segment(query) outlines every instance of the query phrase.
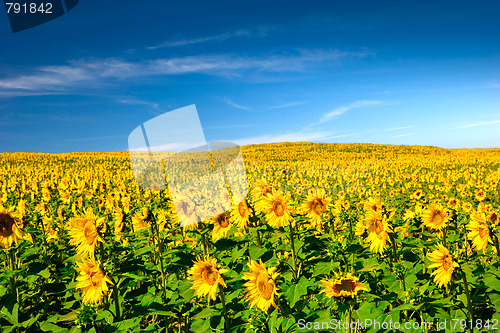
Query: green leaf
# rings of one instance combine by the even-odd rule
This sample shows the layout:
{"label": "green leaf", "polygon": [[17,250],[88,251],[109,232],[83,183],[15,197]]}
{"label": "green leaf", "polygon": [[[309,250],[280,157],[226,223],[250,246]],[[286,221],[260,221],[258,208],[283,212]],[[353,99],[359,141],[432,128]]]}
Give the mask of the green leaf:
{"label": "green leaf", "polygon": [[483,280],[485,284],[487,287],[497,291],[500,291],[500,280],[494,275],[490,273],[486,273]]}
{"label": "green leaf", "polygon": [[221,312],[211,308],[205,308],[199,313],[193,316],[192,319],[199,319],[211,317],[215,314],[221,314],[219,313]]}
{"label": "green leaf", "polygon": [[294,307],[297,301],[303,296],[307,294],[307,287],[309,284],[309,282],[303,275],[297,284],[291,286],[288,290],[285,295],[290,304],[290,307]]}
{"label": "green leaf", "polygon": [[249,249],[249,254],[252,260],[256,260],[262,256],[267,250],[266,248],[259,248],[259,247],[252,244]]}
{"label": "green leaf", "polygon": [[4,318],[5,319],[10,323],[13,325],[15,325],[19,324],[18,321],[18,311],[19,305],[16,303],[13,308],[12,315],[5,306],[0,309],[0,317]]}
{"label": "green leaf", "polygon": [[45,332],[66,332],[67,330],[52,323],[48,322],[44,322],[40,324],[40,329]]}

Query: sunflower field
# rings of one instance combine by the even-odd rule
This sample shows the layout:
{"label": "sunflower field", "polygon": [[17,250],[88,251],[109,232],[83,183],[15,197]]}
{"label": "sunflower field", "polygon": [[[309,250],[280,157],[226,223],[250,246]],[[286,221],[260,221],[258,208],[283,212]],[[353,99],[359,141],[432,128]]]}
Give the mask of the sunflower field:
{"label": "sunflower field", "polygon": [[[181,228],[169,191],[141,189],[135,183],[128,152],[97,152],[54,154],[30,153],[0,153],[0,332],[274,332],[476,332],[500,329],[500,225],[500,149],[443,149],[434,147],[352,144],[279,143],[242,147],[249,189],[247,198],[224,213],[194,225]],[[379,325],[349,325],[368,321]],[[404,330],[403,323],[410,323],[412,329]]]}

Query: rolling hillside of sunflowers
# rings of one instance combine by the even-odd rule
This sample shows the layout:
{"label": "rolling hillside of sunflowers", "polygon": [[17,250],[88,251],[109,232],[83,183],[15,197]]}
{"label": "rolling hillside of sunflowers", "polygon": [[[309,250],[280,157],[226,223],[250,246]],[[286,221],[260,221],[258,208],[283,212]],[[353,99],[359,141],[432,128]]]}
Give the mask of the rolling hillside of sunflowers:
{"label": "rolling hillside of sunflowers", "polygon": [[[449,332],[492,330],[500,329],[499,213],[500,150],[472,149],[451,150],[432,147],[346,144],[280,143],[242,147],[250,191],[246,199],[227,212],[193,226],[181,228],[168,190],[147,190],[136,187],[131,169],[128,152],[47,154],[31,153],[0,153],[0,332],[307,332],[298,322],[323,323],[374,320],[381,322],[429,322],[457,320]],[[402,332],[373,327],[347,328],[348,332]],[[434,325],[410,332],[436,332]],[[342,330],[313,326],[315,332]]]}

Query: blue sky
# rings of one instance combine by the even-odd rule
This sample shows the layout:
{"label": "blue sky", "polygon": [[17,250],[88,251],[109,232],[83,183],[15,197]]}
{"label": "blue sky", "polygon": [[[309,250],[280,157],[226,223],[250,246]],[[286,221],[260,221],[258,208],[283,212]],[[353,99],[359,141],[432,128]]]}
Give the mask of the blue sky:
{"label": "blue sky", "polygon": [[241,144],[289,141],[337,142],[363,142],[387,144],[429,145],[445,147],[500,147],[500,3],[496,1],[399,1],[301,2],[279,1],[227,2],[185,1],[177,3],[162,1],[123,1],[119,4],[89,0],[81,0],[78,6],[62,17],[32,29],[12,34],[5,12],[0,15],[0,151],[62,152],[127,150],[127,136],[140,124],[160,114],[192,104],[196,105],[207,140],[226,140]]}

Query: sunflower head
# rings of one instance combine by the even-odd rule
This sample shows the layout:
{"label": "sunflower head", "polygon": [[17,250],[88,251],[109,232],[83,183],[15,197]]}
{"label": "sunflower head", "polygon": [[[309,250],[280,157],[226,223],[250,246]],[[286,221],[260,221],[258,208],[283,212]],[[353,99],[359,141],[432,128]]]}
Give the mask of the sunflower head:
{"label": "sunflower head", "polygon": [[244,273],[243,279],[249,280],[242,286],[246,287],[245,293],[247,298],[250,303],[250,309],[254,306],[266,312],[271,306],[277,307],[276,300],[278,294],[277,292],[276,279],[278,275],[275,267],[266,268],[265,264],[263,264],[261,260],[258,262],[251,260],[248,266],[251,271]]}
{"label": "sunflower head", "polygon": [[339,279],[335,279],[323,280],[321,281],[324,287],[324,289],[320,292],[325,294],[328,298],[339,297],[353,297],[357,295],[359,291],[365,290],[366,291],[368,290],[362,282],[358,282],[358,278],[348,273],[346,276]]}
{"label": "sunflower head", "polygon": [[228,233],[231,228],[230,216],[232,216],[228,213],[224,213],[218,215],[211,219],[214,225],[212,236],[214,240],[217,240],[221,238],[226,237]]}
{"label": "sunflower head", "polygon": [[476,251],[482,250],[484,254],[487,248],[488,243],[493,243],[490,233],[490,229],[488,223],[489,220],[484,212],[474,211],[471,215],[471,219],[467,227],[469,231],[468,238],[471,239]]}
{"label": "sunflower head", "polygon": [[83,256],[83,257],[94,258],[94,252],[97,242],[105,242],[99,233],[100,226],[104,225],[105,223],[103,218],[97,218],[90,207],[85,213],[73,218],[69,221],[69,234],[71,238],[70,245],[77,245],[77,252]]}
{"label": "sunflower head", "polygon": [[108,293],[108,284],[113,284],[109,277],[105,274],[100,266],[96,263],[94,259],[88,259],[78,264],[77,270],[81,273],[77,280],[78,282],[75,288],[83,290],[83,304],[100,304],[102,301],[102,296]]}
{"label": "sunflower head", "polygon": [[220,285],[226,287],[225,283],[222,276],[228,270],[217,268],[217,259],[212,259],[207,257],[205,260],[199,260],[195,262],[193,267],[188,270],[189,277],[188,278],[192,283],[192,289],[196,289],[195,295],[199,297],[207,296],[209,300],[215,300],[216,298],[217,289]]}
{"label": "sunflower head", "polygon": [[290,198],[277,191],[275,191],[264,198],[263,210],[265,213],[266,219],[269,224],[270,225],[277,228],[284,227],[289,225],[289,223],[294,223],[294,219],[291,215],[293,209],[290,203]]}
{"label": "sunflower head", "polygon": [[9,249],[13,243],[19,243],[20,240],[25,239],[23,234],[17,224],[21,221],[18,213],[15,213],[13,208],[8,209],[4,208],[0,205],[0,247],[5,249]]}
{"label": "sunflower head", "polygon": [[427,227],[433,230],[441,230],[445,227],[450,218],[449,212],[445,210],[442,206],[438,204],[434,204],[426,210],[424,211],[423,216],[423,224]]}
{"label": "sunflower head", "polygon": [[454,260],[452,255],[449,252],[442,244],[438,244],[437,249],[428,255],[428,258],[434,263],[428,266],[430,268],[438,268],[430,274],[434,276],[434,280],[438,285],[438,287],[450,283],[452,275],[454,268],[460,266]]}

